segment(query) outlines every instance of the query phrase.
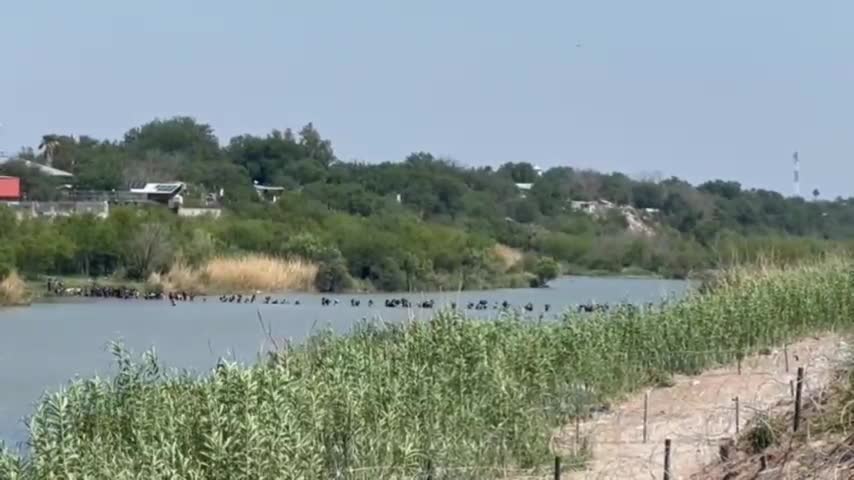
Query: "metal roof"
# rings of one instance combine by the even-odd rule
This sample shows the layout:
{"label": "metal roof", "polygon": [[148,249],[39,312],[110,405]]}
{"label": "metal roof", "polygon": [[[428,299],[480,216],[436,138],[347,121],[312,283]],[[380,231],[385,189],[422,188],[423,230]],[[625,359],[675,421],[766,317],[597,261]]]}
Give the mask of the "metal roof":
{"label": "metal roof", "polygon": [[169,183],[146,183],[143,187],[139,188],[130,187],[130,192],[134,193],[155,194],[176,194],[185,187],[184,183],[180,182],[173,182]]}

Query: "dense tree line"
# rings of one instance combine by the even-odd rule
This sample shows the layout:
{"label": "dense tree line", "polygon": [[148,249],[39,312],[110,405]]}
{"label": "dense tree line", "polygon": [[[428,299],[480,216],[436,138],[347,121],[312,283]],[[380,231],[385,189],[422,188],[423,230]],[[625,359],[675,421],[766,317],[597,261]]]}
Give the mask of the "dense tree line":
{"label": "dense tree line", "polygon": [[[251,251],[303,256],[322,263],[321,288],[340,288],[355,280],[383,289],[486,286],[508,281],[493,248],[498,242],[529,254],[516,270],[551,272],[537,257],[556,259],[567,271],[650,272],[676,277],[734,260],[772,254],[788,260],[818,253],[835,246],[846,247],[854,232],[854,200],[814,201],[784,197],[776,192],[744,188],[736,182],[714,180],[695,187],[677,178],[655,181],[635,180],[621,174],[557,167],[541,172],[528,162],[512,162],[498,167],[469,168],[425,152],[416,152],[399,162],[350,163],[337,160],[332,145],[310,123],[297,132],[275,130],[265,136],[241,135],[221,146],[211,127],[185,117],[154,121],[128,131],[120,141],[110,141],[62,135],[45,135],[39,151],[23,150],[17,158],[48,164],[74,173],[72,190],[124,190],[133,181],[185,181],[191,186],[188,202],[200,201],[207,193],[223,191],[226,216],[220,220],[180,220],[162,211],[116,210],[105,222],[85,217],[47,221],[34,220],[15,222],[7,211],[0,214],[0,262],[29,274],[49,273],[124,274],[135,278],[166,267],[177,256],[196,262],[213,253]],[[68,194],[54,179],[15,161],[0,166],[0,172],[21,177],[29,200],[52,200]],[[635,209],[655,231],[653,236],[629,230],[625,215],[616,209],[605,215],[592,216],[573,208],[572,201],[603,201]],[[154,236],[168,248],[157,258],[136,258],[137,243]],[[257,198],[252,183],[285,187],[287,193],[274,205]],[[529,190],[521,190],[517,184],[532,184]]]}

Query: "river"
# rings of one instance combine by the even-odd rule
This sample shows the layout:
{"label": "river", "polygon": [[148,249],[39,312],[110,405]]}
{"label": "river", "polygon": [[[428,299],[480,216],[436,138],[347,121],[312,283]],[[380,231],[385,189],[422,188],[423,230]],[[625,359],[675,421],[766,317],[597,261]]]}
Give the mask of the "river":
{"label": "river", "polygon": [[[320,294],[277,295],[278,299],[287,298],[289,305],[277,305],[220,303],[216,298],[172,305],[167,301],[77,301],[37,304],[27,308],[0,309],[0,440],[13,447],[26,439],[25,416],[30,415],[43,392],[56,390],[76,376],[110,375],[114,361],[108,349],[110,342],[119,341],[135,353],[154,348],[167,367],[203,371],[212,367],[218,359],[224,357],[243,362],[253,362],[261,350],[268,349],[266,328],[276,338],[288,338],[297,343],[318,329],[330,328],[338,333],[347,333],[354,323],[366,318],[398,322],[410,317],[426,318],[436,311],[427,309],[384,308],[384,299],[405,297],[414,302],[434,299],[437,307],[455,302],[461,309],[470,302],[489,301],[490,309],[483,311],[468,311],[475,316],[493,317],[499,314],[491,305],[506,301],[518,309],[530,302],[535,307],[531,315],[552,317],[581,303],[655,302],[684,294],[691,287],[688,282],[653,279],[566,277],[551,282],[550,288],[386,295],[341,295],[337,305],[322,307]],[[353,297],[361,302],[357,308],[349,304]],[[552,306],[550,312],[544,313],[544,304]],[[259,311],[266,327],[261,327],[258,316]]]}

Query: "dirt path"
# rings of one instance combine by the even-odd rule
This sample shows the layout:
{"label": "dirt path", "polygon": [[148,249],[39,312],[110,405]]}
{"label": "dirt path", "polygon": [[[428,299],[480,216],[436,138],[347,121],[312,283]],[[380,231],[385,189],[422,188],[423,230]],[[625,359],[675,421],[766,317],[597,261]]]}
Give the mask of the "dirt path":
{"label": "dirt path", "polygon": [[[790,385],[798,366],[804,366],[806,372],[804,388],[808,391],[823,388],[827,383],[835,366],[841,361],[845,348],[840,336],[828,335],[818,338],[809,338],[788,347],[790,370],[786,374],[784,350],[775,351],[768,355],[753,357],[743,360],[741,375],[736,365],[711,370],[694,377],[676,377],[674,387],[650,390],[648,405],[648,442],[643,444],[644,391],[635,395],[609,413],[598,416],[580,426],[581,436],[590,442],[593,457],[585,471],[564,474],[564,479],[662,479],[665,438],[672,439],[672,479],[686,479],[717,458],[720,441],[736,434],[734,396],[739,398],[741,427],[758,412],[765,412],[781,402],[791,400]],[[559,449],[571,453],[575,443],[575,425],[562,429],[557,438]]]}

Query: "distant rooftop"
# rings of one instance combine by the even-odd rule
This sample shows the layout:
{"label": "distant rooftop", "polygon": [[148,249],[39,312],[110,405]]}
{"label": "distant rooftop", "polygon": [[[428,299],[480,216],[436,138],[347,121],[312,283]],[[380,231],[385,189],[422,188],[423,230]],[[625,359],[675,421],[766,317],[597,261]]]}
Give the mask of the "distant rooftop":
{"label": "distant rooftop", "polygon": [[259,191],[263,191],[280,192],[285,190],[285,188],[280,186],[268,186],[255,184],[254,188]]}
{"label": "distant rooftop", "polygon": [[177,194],[184,188],[185,184],[181,182],[157,183],[142,183],[136,182],[131,184],[129,191],[133,193],[150,194]]}

